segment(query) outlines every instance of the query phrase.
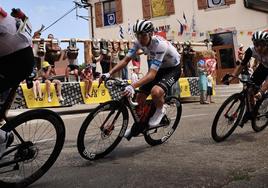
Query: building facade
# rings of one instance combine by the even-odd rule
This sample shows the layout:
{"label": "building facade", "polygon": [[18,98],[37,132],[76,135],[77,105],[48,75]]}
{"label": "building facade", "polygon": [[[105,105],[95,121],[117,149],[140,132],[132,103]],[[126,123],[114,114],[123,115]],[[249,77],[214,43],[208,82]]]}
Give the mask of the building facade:
{"label": "building facade", "polygon": [[268,13],[256,10],[245,8],[245,1],[241,0],[88,0],[93,6],[93,12],[94,18],[92,22],[95,38],[114,39],[119,39],[119,35],[125,39],[130,40],[134,38],[129,30],[138,18],[143,18],[150,19],[154,24],[156,28],[156,32],[159,32],[169,40],[184,42],[185,41],[194,41],[199,42],[209,38],[213,43],[213,49],[217,52],[218,68],[222,74],[235,67],[236,55],[237,48],[240,43],[244,44],[245,48],[251,44],[251,36],[254,31],[259,30],[264,30],[268,28]]}

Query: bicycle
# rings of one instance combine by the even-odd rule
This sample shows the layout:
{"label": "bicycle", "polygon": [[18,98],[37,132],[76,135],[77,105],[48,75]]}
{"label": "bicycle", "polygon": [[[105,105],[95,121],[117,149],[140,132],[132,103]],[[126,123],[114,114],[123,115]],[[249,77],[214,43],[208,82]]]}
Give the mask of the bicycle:
{"label": "bicycle", "polygon": [[[211,131],[212,137],[216,142],[222,142],[232,134],[238,125],[242,128],[247,121],[251,120],[251,126],[255,132],[259,132],[265,129],[268,124],[268,94],[263,95],[262,99],[256,101],[256,104],[250,110],[250,101],[249,90],[255,91],[259,89],[259,88],[254,82],[242,75],[242,78],[239,78],[240,82],[243,83],[243,88],[240,93],[236,93],[227,98],[223,103],[216,114],[213,122]],[[222,79],[226,81],[226,77],[230,77],[232,75],[227,75]],[[219,117],[223,114],[222,118]]]}
{"label": "bicycle", "polygon": [[[10,89],[8,96],[0,111],[0,120],[3,119],[7,122],[1,127],[2,130],[12,133],[11,141],[8,145],[7,149],[0,158],[0,187],[18,188],[27,186],[33,183],[43,176],[56,161],[63,147],[65,138],[65,127],[63,121],[58,114],[50,110],[42,109],[30,110],[12,118],[7,118],[6,113],[15,97],[18,86],[17,86]],[[27,80],[27,86],[29,89],[32,84],[32,80]]]}
{"label": "bicycle", "polygon": [[[166,96],[164,105],[167,109],[167,113],[161,121],[159,126],[152,129],[149,129],[148,123],[149,119],[154,113],[154,106],[151,100],[147,100],[145,106],[138,108],[138,104],[128,97],[121,96],[121,93],[129,83],[125,81],[121,81],[116,79],[109,79],[105,81],[105,86],[108,90],[112,98],[112,100],[99,105],[86,117],[79,131],[77,142],[77,145],[79,153],[84,159],[90,160],[94,160],[102,158],[111,152],[120,142],[124,136],[128,126],[129,116],[129,112],[132,115],[134,122],[131,128],[132,136],[137,136],[141,133],[144,137],[146,142],[150,145],[153,146],[161,144],[167,141],[175,131],[179,123],[181,117],[182,107],[178,98],[173,96]],[[138,112],[138,109],[142,109],[143,112]],[[137,89],[135,92],[139,92]]]}

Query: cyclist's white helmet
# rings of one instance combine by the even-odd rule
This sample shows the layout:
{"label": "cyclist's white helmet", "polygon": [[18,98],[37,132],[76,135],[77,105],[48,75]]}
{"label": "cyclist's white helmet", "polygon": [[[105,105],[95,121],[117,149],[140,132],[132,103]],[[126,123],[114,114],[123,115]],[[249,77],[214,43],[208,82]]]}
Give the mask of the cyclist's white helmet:
{"label": "cyclist's white helmet", "polygon": [[252,37],[252,40],[253,42],[262,41],[268,42],[268,32],[262,31],[258,31],[254,32],[254,33]]}
{"label": "cyclist's white helmet", "polygon": [[149,33],[154,31],[154,27],[151,21],[140,19],[141,20],[137,20],[137,21],[133,26],[133,32],[136,33]]}

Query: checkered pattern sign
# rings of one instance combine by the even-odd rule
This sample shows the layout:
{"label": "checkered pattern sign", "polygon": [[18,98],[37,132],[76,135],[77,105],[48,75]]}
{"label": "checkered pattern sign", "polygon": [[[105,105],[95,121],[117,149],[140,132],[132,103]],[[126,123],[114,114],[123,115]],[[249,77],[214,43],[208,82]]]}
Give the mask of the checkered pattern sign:
{"label": "checkered pattern sign", "polygon": [[[108,81],[110,82],[110,85],[108,89],[110,95],[113,101],[114,100],[120,100],[122,97],[122,90],[125,89],[121,86],[118,86],[114,85],[112,80]],[[122,84],[126,84],[128,82],[126,81],[122,81]]]}
{"label": "checkered pattern sign", "polygon": [[190,90],[191,96],[200,96],[200,93],[198,83],[198,77],[189,77],[188,79],[187,77],[190,86]]}
{"label": "checkered pattern sign", "polygon": [[83,100],[79,83],[77,82],[73,82],[75,83],[64,83],[62,86],[62,95],[64,99],[63,103],[62,101],[61,104],[63,106],[79,104],[83,104],[84,103]]}

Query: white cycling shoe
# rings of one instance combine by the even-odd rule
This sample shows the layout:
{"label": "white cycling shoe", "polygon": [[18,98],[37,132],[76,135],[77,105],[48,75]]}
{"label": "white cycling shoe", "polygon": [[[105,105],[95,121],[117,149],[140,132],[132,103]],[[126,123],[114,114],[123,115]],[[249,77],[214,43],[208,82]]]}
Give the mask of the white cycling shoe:
{"label": "white cycling shoe", "polygon": [[156,110],[153,116],[150,118],[149,123],[149,128],[153,128],[159,126],[160,123],[163,117],[165,116],[166,112],[166,108],[164,105],[160,110],[159,108],[157,109]]}

